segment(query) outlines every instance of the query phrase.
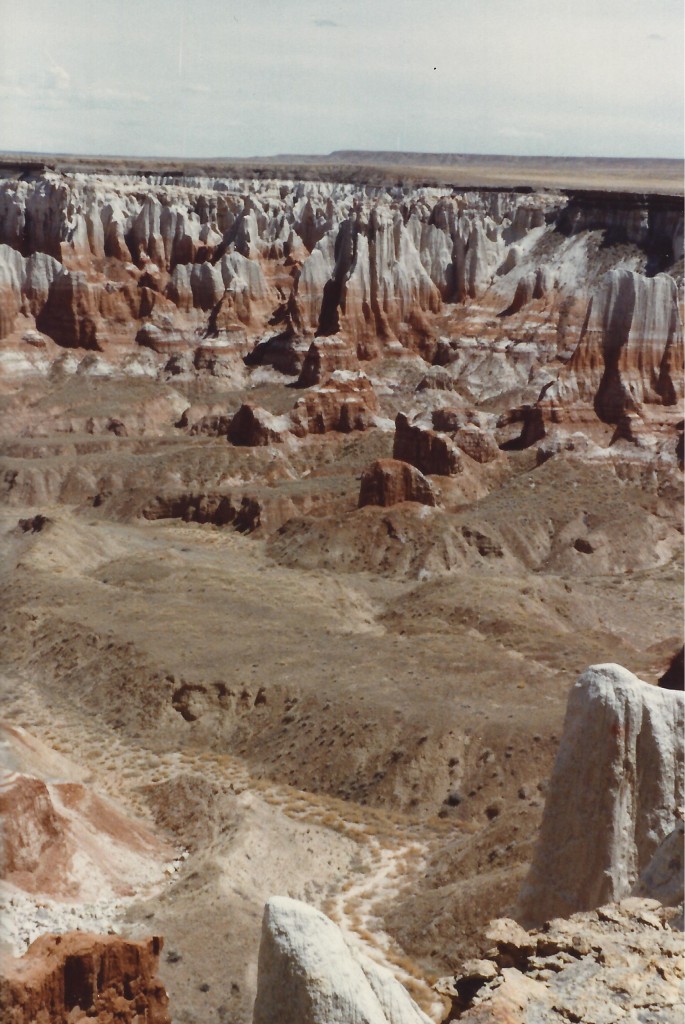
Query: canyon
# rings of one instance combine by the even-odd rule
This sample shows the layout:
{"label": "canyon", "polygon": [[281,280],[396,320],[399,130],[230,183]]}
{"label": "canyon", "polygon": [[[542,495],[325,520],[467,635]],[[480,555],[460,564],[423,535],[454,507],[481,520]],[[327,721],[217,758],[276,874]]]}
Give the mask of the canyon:
{"label": "canyon", "polygon": [[[287,989],[294,1021],[310,997],[300,983],[328,943],[345,970],[339,1000],[359,989],[340,1021],[507,1020],[512,1004],[543,1016],[561,998],[585,1021],[577,973],[557,978],[556,996],[542,990],[585,928],[596,961],[657,961],[678,972],[676,917],[653,878],[655,857],[682,814],[682,666],[683,264],[683,196],[653,186],[645,173],[634,188],[570,187],[556,180],[474,186],[398,182],[381,164],[359,180],[340,159],[337,179],[284,166],[247,177],[213,168],[16,166],[0,180],[0,339],[3,733],[3,807],[15,825],[4,834],[3,939],[8,954],[60,959],[47,934],[115,932],[145,965],[138,1011],[160,1021],[244,1023],[279,1019],[270,992]],[[669,974],[662,987],[664,1021],[677,1011]],[[585,815],[592,846],[579,852],[576,835]],[[113,1012],[111,991],[91,1015]],[[604,825],[620,804],[616,836]]]}

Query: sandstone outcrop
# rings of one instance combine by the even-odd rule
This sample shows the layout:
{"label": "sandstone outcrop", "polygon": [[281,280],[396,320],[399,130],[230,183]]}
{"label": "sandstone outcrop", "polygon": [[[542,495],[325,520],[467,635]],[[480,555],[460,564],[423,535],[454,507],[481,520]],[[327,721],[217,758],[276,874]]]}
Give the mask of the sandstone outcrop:
{"label": "sandstone outcrop", "polygon": [[137,332],[135,340],[138,345],[151,350],[161,355],[171,356],[185,353],[192,349],[193,338],[186,331],[177,329],[168,324],[162,324],[158,325],[151,322],[145,322]]}
{"label": "sandstone outcrop", "polygon": [[682,819],[660,844],[650,862],[642,872],[632,892],[634,896],[645,897],[658,900],[663,906],[682,907],[684,896],[685,829]]}
{"label": "sandstone outcrop", "polygon": [[264,409],[244,403],[232,418],[228,431],[228,437],[231,443],[238,446],[263,446],[275,443],[282,443],[290,433],[291,420],[286,416],[276,416]]}
{"label": "sandstone outcrop", "polygon": [[71,272],[58,275],[50,286],[46,302],[36,318],[36,324],[39,330],[52,338],[57,344],[67,347],[76,347],[96,349],[101,347],[98,341],[99,313],[99,289],[88,281],[84,272]]}
{"label": "sandstone outcrop", "polygon": [[433,474],[447,476],[453,476],[463,472],[463,462],[458,448],[448,436],[412,422],[406,414],[400,413],[396,416],[393,458],[410,464],[425,474]]}
{"label": "sandstone outcrop", "polygon": [[129,941],[114,935],[96,935],[79,932],[38,937],[21,959],[4,958],[0,994],[0,1010],[6,1024],[32,1024],[36,1021],[49,1021],[53,1024],[75,1024],[79,1021],[94,1021],[98,1024],[107,1024],[115,1020],[124,1024],[171,1024],[167,993],[157,974],[159,957],[164,942],[159,936],[143,941]]}
{"label": "sandstone outcrop", "polygon": [[376,460],[362,472],[358,505],[359,509],[368,505],[374,505],[386,507],[403,502],[416,502],[433,507],[437,504],[434,492],[430,483],[420,471],[410,464],[394,459]]}
{"label": "sandstone outcrop", "polygon": [[605,233],[604,239],[606,244],[631,242],[646,248],[657,269],[661,269],[666,262],[683,258],[683,213],[664,196],[644,194],[572,190],[568,195],[568,201],[558,218],[558,228],[563,234],[572,235],[585,231],[601,230]]}
{"label": "sandstone outcrop", "polygon": [[297,401],[291,415],[293,432],[298,436],[304,436],[308,434],[322,434],[332,431],[347,433],[358,430],[365,430],[374,425],[378,404],[373,387],[368,379],[361,374],[349,379],[330,379],[321,386],[311,390]]}
{"label": "sandstone outcrop", "polygon": [[4,880],[24,891],[77,901],[131,894],[137,888],[160,882],[164,876],[164,864],[173,857],[173,850],[161,842],[148,830],[120,812],[110,803],[77,782],[50,782],[20,773],[5,773],[0,794],[0,808],[4,822],[0,863]]}
{"label": "sandstone outcrop", "polygon": [[460,407],[454,407],[448,406],[438,408],[433,410],[431,416],[431,421],[433,429],[439,432],[455,435],[458,431],[472,423],[474,416],[473,411]]}
{"label": "sandstone outcrop", "polygon": [[432,367],[422,378],[417,385],[416,390],[418,392],[429,390],[444,391],[453,391],[455,387],[455,381],[451,374],[445,369],[441,367]]}
{"label": "sandstone outcrop", "polygon": [[[7,179],[0,184],[0,338],[34,326],[63,347],[103,348],[136,341],[171,359],[204,348],[185,372],[232,379],[236,370],[225,361],[239,353],[250,366],[269,365],[299,378],[300,387],[321,384],[337,369],[357,370],[359,359],[413,353],[450,368],[422,383],[448,388],[457,380],[476,400],[534,387],[537,371],[554,360],[562,344],[576,353],[539,401],[544,421],[562,419],[580,403],[588,415],[614,422],[640,403],[671,405],[681,394],[682,337],[672,283],[626,270],[614,271],[596,294],[579,344],[582,308],[597,272],[588,262],[583,233],[602,231],[631,240],[662,267],[671,266],[682,246],[682,211],[669,197],[606,197],[576,194],[495,192],[360,188],[352,185],[204,178],[69,175],[48,171],[23,180]],[[48,352],[44,361],[11,352],[3,363],[9,376],[38,372],[55,358]],[[578,250],[556,258],[557,246],[547,247],[551,262],[541,262],[533,242],[563,233]],[[459,302],[475,310],[471,328],[436,336],[448,320],[462,325]],[[209,352],[208,341],[225,342],[230,352]],[[508,322],[487,321],[505,309]],[[544,299],[544,317],[533,302]]]}
{"label": "sandstone outcrop", "polygon": [[[306,186],[269,182],[164,178],[153,181],[111,176],[108,181],[48,173],[27,181],[6,180],[0,189],[0,240],[21,259],[38,253],[75,272],[109,259],[121,263],[140,293],[139,318],[169,303],[183,313],[220,313],[258,329],[283,310],[300,335],[344,333],[365,357],[375,354],[380,343],[395,344],[441,310],[443,303],[476,296],[488,286],[508,247],[523,237],[564,201],[553,195],[524,199],[514,194],[445,196],[439,189],[422,190],[416,194],[313,183]],[[4,304],[10,323],[23,286],[20,281]],[[104,307],[114,303],[123,283],[111,279]],[[276,264],[280,267],[273,284],[262,268]],[[103,283],[98,269],[88,284]],[[66,304],[66,297],[54,297],[58,306]]]}
{"label": "sandstone outcrop", "polygon": [[318,338],[313,341],[306,353],[298,381],[298,387],[309,387],[319,384],[337,371],[354,371],[357,367],[357,357],[353,346],[345,338],[337,336]]}
{"label": "sandstone outcrop", "polygon": [[494,437],[487,432],[474,425],[466,425],[455,432],[454,437],[455,444],[466,454],[475,461],[482,464],[490,462],[502,456],[499,447]]}
{"label": "sandstone outcrop", "polygon": [[592,666],[579,678],[569,697],[564,729],[547,796],[539,840],[533,863],[520,895],[518,914],[522,921],[536,923],[595,907],[627,895],[651,860],[662,840],[671,832],[684,799],[683,748],[684,694],[648,685],[616,664]]}
{"label": "sandstone outcrop", "polygon": [[675,282],[668,274],[659,274],[652,279],[625,269],[609,271],[589,304],[579,343],[568,365],[561,374],[558,381],[546,389],[539,402],[546,408],[567,407],[580,403],[592,406],[600,420],[616,424],[626,412],[636,411],[644,404],[674,405],[682,395],[683,334]]}
{"label": "sandstone outcrop", "polygon": [[513,921],[504,919],[492,922],[486,934],[494,946],[485,959],[467,962],[456,979],[442,979],[435,988],[453,999],[453,1010],[448,1020],[458,1019],[474,1024],[566,1024],[647,1020],[675,1024],[681,1019],[683,973],[682,934],[675,923],[676,912],[651,899],[628,898],[618,903],[603,906],[595,911],[578,913],[566,920],[556,919],[540,931],[526,932]]}
{"label": "sandstone outcrop", "polygon": [[254,1009],[253,1024],[362,1024],[429,1024],[429,1020],[388,970],[370,961],[365,955],[348,945],[338,927],[323,914],[311,906],[286,897],[273,897],[267,902],[264,913],[259,957],[257,994]]}

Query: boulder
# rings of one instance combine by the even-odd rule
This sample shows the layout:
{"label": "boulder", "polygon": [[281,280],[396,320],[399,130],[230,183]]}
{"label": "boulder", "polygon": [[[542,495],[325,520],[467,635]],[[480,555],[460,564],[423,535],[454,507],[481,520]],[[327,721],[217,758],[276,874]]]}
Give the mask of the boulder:
{"label": "boulder", "polygon": [[429,1019],[416,1005],[406,991],[388,970],[375,964],[360,952],[348,945],[338,927],[322,913],[309,905],[286,897],[272,897],[265,906],[259,955],[257,991],[252,1024],[391,1024],[429,1024]]}
{"label": "boulder", "polygon": [[410,501],[430,506],[436,506],[436,499],[431,484],[420,471],[408,463],[394,459],[382,459],[374,462],[362,473],[358,506],[360,508],[370,505],[387,507],[398,503]]}
{"label": "boulder", "polygon": [[618,664],[594,665],[579,678],[569,697],[562,737],[547,796],[538,844],[530,871],[520,893],[518,915],[523,922],[536,923],[593,908],[628,895],[664,838],[671,832],[684,797],[684,754],[685,694],[648,685]]}
{"label": "boulder", "polygon": [[406,414],[400,413],[396,416],[393,455],[394,459],[409,463],[425,474],[453,476],[463,472],[463,461],[459,450],[449,437],[417,424],[412,424]]}
{"label": "boulder", "polygon": [[539,931],[527,932],[506,919],[493,922],[485,934],[494,947],[488,951],[486,960],[466,962],[456,978],[441,978],[434,987],[452,999],[452,1011],[446,1020],[459,1020],[471,1024],[565,1024],[569,1021],[588,1024],[647,1021],[678,1024],[682,1018],[682,934],[676,930],[675,910],[661,906],[656,900],[632,898],[591,911],[574,914],[569,920],[555,919]]}

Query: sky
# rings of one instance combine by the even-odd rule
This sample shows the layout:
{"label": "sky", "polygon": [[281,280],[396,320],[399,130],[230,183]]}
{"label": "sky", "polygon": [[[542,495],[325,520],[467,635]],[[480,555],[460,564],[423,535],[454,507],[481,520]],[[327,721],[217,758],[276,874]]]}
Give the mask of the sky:
{"label": "sky", "polygon": [[0,43],[0,149],[16,151],[191,157],[235,157],[361,149],[520,155],[683,157],[683,0],[289,0],[8,0],[0,0],[4,31]]}

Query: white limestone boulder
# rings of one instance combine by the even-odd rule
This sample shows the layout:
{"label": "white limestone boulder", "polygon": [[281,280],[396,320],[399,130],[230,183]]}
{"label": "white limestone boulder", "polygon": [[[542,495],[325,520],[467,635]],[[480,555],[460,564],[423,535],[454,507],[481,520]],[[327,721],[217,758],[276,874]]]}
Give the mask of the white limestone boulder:
{"label": "white limestone boulder", "polygon": [[667,835],[673,830],[684,797],[683,742],[685,694],[648,685],[619,665],[606,664],[591,667],[578,679],[569,697],[562,738],[550,783],[535,857],[519,898],[518,918],[528,925],[598,907],[627,896]]}
{"label": "white limestone boulder", "polygon": [[430,1024],[429,1018],[419,1009],[391,972],[374,964],[360,953],[348,947],[339,928],[322,913],[309,905],[286,897],[272,897],[265,906],[259,955],[258,986],[252,1024]]}

